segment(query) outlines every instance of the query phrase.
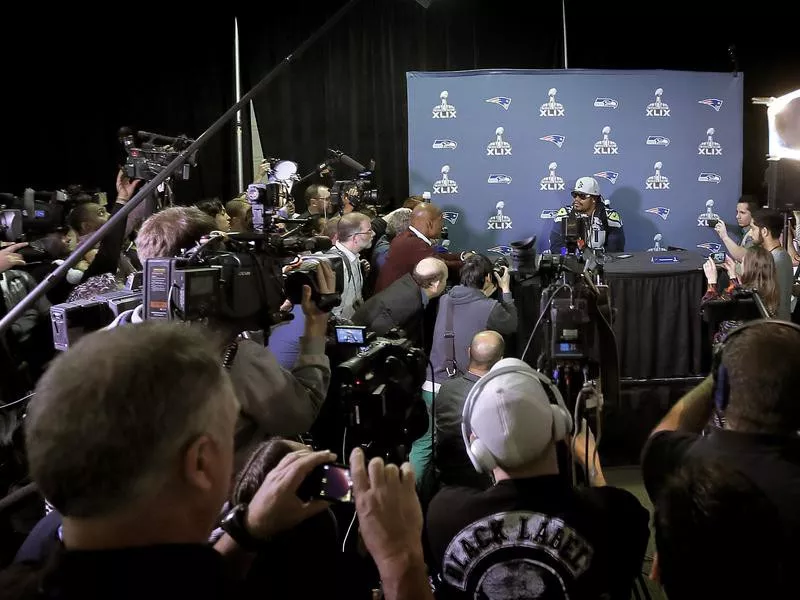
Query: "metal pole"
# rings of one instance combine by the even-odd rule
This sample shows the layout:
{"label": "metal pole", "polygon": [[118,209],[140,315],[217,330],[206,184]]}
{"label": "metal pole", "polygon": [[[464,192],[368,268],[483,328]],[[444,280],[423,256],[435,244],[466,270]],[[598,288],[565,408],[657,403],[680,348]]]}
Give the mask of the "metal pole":
{"label": "metal pole", "polygon": [[357,4],[361,0],[351,0],[341,8],[318,30],[313,34],[293,53],[288,55],[250,90],[221,116],[197,139],[151,180],[141,187],[137,193],[100,228],[85,239],[62,264],[51,273],[0,320],[0,335],[4,332],[29,308],[54,285],[67,274],[68,270],[78,263],[86,253],[96,246],[108,233],[113,228],[127,217],[141,201],[147,197],[176,170],[180,167],[227,123],[245,105],[259,93],[293,61],[300,56]]}
{"label": "metal pole", "polygon": [[563,35],[564,57],[564,63],[563,65],[566,70],[568,67],[568,60],[567,37],[566,14],[566,0],[562,0],[562,27]]}
{"label": "metal pole", "polygon": [[[238,110],[236,113],[235,123],[236,131],[236,159],[238,190],[240,193],[244,188],[243,148],[243,134],[242,111]],[[235,91],[235,98],[237,102],[241,99],[241,76],[240,53],[238,18],[234,17],[234,57]]]}

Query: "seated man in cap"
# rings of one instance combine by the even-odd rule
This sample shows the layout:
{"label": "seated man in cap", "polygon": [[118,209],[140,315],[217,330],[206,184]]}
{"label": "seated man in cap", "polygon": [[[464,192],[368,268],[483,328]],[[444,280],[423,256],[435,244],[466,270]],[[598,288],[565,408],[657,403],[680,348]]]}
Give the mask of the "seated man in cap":
{"label": "seated man in cap", "polygon": [[577,463],[589,464],[588,479],[594,487],[572,488],[566,476],[559,474],[556,443],[568,440],[573,425],[560,394],[548,379],[518,359],[502,359],[474,385],[466,399],[462,417],[462,434],[468,455],[476,470],[493,475],[496,484],[486,491],[447,486],[432,499],[427,516],[428,537],[435,565],[439,570],[443,596],[447,598],[629,598],[633,581],[639,575],[649,534],[647,512],[630,492],[605,486],[590,431],[587,450],[584,430],[574,440]]}
{"label": "seated man in cap", "polygon": [[592,177],[582,177],[577,180],[572,193],[573,200],[572,205],[563,207],[556,213],[549,240],[551,253],[558,254],[565,245],[565,241],[562,229],[562,223],[568,215],[574,214],[589,218],[586,244],[593,249],[602,248],[610,252],[623,252],[625,245],[625,237],[621,217],[618,212],[606,205],[604,200],[601,196],[599,185],[596,179]]}

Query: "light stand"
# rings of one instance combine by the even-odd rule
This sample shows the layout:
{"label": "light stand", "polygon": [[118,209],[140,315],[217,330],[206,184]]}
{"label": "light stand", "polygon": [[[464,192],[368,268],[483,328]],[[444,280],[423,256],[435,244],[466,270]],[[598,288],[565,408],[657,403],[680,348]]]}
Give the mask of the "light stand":
{"label": "light stand", "polygon": [[334,26],[337,22],[361,0],[351,0],[330,17],[331,18],[292,53],[287,56],[221,116],[215,122],[151,180],[145,183],[134,196],[101,227],[82,242],[57,269],[52,272],[0,320],[0,335],[6,331],[18,318],[59,281],[65,277],[69,269],[73,267],[117,225],[122,221],[146,198],[157,191],[158,186],[167,180],[175,171],[186,163],[229,121],[236,115],[238,111],[268,86],[280,73]]}

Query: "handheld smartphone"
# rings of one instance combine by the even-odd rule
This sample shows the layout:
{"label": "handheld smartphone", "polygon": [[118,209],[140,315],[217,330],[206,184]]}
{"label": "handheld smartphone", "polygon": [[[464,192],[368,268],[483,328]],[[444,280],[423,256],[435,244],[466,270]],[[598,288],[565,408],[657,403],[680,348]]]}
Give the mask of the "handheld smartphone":
{"label": "handheld smartphone", "polygon": [[726,253],[724,252],[715,252],[711,254],[711,257],[714,263],[719,265],[724,264],[724,263],[726,259]]}
{"label": "handheld smartphone", "polygon": [[366,344],[366,326],[344,326],[340,325],[335,327],[337,344],[349,344],[363,346]]}
{"label": "handheld smartphone", "polygon": [[719,221],[716,219],[706,219],[706,226],[709,228],[715,228]]}
{"label": "handheld smartphone", "polygon": [[333,502],[344,503],[350,503],[354,502],[352,491],[352,482],[349,470],[346,466],[332,464],[324,464],[315,468],[301,484],[296,495],[305,502],[314,499],[321,499]]}

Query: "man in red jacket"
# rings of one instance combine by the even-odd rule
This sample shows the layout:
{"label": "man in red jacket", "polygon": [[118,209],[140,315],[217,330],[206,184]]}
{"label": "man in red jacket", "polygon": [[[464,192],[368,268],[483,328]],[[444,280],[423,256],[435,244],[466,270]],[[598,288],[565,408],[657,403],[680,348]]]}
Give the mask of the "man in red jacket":
{"label": "man in red jacket", "polygon": [[409,229],[395,237],[391,243],[387,260],[380,270],[376,286],[375,293],[382,291],[405,274],[411,273],[418,262],[427,257],[435,257],[444,261],[452,274],[457,274],[467,253],[457,254],[436,252],[432,246],[432,241],[440,236],[443,222],[442,212],[440,208],[430,203],[423,203],[416,206],[412,213]]}

